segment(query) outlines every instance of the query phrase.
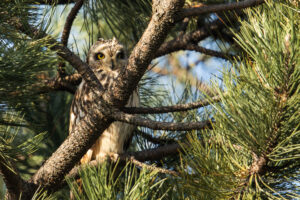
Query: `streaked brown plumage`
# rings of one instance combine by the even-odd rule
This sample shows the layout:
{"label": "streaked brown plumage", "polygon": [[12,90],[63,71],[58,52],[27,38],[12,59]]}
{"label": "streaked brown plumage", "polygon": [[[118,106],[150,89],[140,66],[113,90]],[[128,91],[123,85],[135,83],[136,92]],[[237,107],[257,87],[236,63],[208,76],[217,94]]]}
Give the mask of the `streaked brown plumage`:
{"label": "streaked brown plumage", "polygon": [[[93,70],[104,88],[104,89],[108,89],[118,75],[121,69],[125,67],[127,63],[127,58],[122,45],[114,38],[110,40],[99,39],[90,49],[87,57],[87,61],[89,65]],[[119,122],[113,122],[102,134],[91,148],[86,153],[81,160],[82,165],[83,164],[95,159],[102,162],[106,157],[107,153],[117,153],[119,154],[124,152],[125,148],[131,139],[134,127],[135,126]],[[94,96],[88,85],[83,80],[76,91],[70,111],[70,115],[69,134],[75,128],[79,121],[83,119],[88,113],[91,108],[91,103],[93,102]],[[131,96],[126,106],[139,106],[139,97],[136,89]]]}

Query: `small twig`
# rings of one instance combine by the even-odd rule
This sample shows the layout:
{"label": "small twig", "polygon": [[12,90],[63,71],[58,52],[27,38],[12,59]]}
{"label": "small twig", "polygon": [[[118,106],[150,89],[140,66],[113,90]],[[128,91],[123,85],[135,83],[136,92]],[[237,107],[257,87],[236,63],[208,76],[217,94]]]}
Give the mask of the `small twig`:
{"label": "small twig", "polygon": [[[179,176],[179,173],[175,171],[162,168],[151,165],[148,165],[137,160],[132,156],[128,159],[128,160],[135,165],[140,167],[143,168],[153,171],[158,171],[160,173],[169,174],[173,176]],[[122,158],[121,156],[120,158]]]}
{"label": "small twig", "polygon": [[111,115],[115,120],[131,124],[138,126],[141,126],[149,128],[155,130],[159,130],[180,131],[184,131],[197,130],[206,129],[211,127],[211,121],[209,120],[204,121],[200,122],[162,122],[154,121],[149,119],[145,119],[140,117],[129,114],[124,113],[120,111],[116,111],[111,114]]}
{"label": "small twig", "polygon": [[265,2],[265,0],[247,0],[243,1],[230,3],[219,4],[215,5],[211,5],[198,7],[188,8],[182,9],[182,11],[181,15],[177,15],[179,16],[177,20],[177,21],[181,20],[185,17],[190,17],[197,16],[205,14],[212,13],[216,12],[216,13],[225,11],[236,10],[247,8],[259,5]]}
{"label": "small twig", "polygon": [[154,107],[150,108],[138,107],[126,107],[122,108],[122,112],[123,111],[130,114],[151,114],[160,113],[175,112],[186,111],[202,107],[209,105],[212,103],[220,102],[221,98],[220,96],[213,96],[210,101],[207,99],[196,102],[189,103],[185,104],[179,104],[171,106]]}

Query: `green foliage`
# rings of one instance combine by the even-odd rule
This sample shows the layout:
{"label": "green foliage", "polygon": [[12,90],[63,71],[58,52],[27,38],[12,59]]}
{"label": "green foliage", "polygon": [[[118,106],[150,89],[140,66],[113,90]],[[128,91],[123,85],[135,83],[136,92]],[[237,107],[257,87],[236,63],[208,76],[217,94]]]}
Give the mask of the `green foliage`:
{"label": "green foliage", "polygon": [[[299,8],[288,3],[270,2],[267,5],[247,12],[247,20],[241,22],[240,32],[236,36],[236,41],[243,49],[244,56],[242,60],[234,62],[231,71],[223,73],[223,91],[216,89],[222,97],[221,103],[215,103],[212,107],[184,112],[144,116],[154,120],[183,122],[188,121],[200,121],[213,115],[214,127],[212,131],[173,132],[167,131],[154,131],[144,128],[139,129],[153,136],[183,142],[187,141],[189,145],[184,147],[183,154],[154,162],[157,166],[180,170],[181,176],[176,178],[153,171],[151,172],[128,165],[123,169],[106,164],[93,168],[86,167],[80,173],[84,193],[80,191],[74,180],[69,180],[69,185],[77,199],[225,199],[233,198],[254,199],[299,198],[300,158],[300,142],[299,122],[300,116],[299,87],[300,83],[299,50],[300,43],[299,28]],[[58,63],[57,55],[48,49],[47,38],[38,40],[28,37],[17,31],[10,21],[15,16],[21,17],[21,23],[25,25],[29,22],[44,30],[57,39],[62,29],[64,20],[71,7],[61,6],[60,13],[52,14],[56,7],[46,6],[32,6],[30,0],[0,1],[0,115],[0,157],[19,162],[17,167],[23,177],[28,178],[41,164],[58,147],[68,134],[68,123],[69,107],[73,96],[60,92],[41,94],[36,92],[41,85],[41,76],[50,78],[55,76]],[[100,37],[108,38],[117,37],[129,50],[133,48],[148,23],[151,11],[151,1],[120,1],[102,1],[87,1],[74,23],[72,42],[79,55],[83,58],[92,43]],[[174,86],[169,96],[163,86],[158,83],[159,78],[148,72],[140,84],[141,105],[151,107],[196,101],[203,98],[203,93],[187,84],[183,92]],[[159,146],[139,136],[135,136],[131,150],[142,150]],[[267,166],[259,173],[255,172],[253,167],[257,160],[263,157],[267,157]],[[209,15],[193,20],[188,30],[199,27],[199,21],[204,22],[216,16]],[[43,191],[37,191],[35,199],[48,199],[48,194]],[[68,194],[64,189],[55,197],[68,199]],[[206,3],[224,2],[226,1],[202,1]],[[3,185],[0,180],[0,199]],[[180,31],[179,25],[172,30]],[[196,2],[187,1],[190,6]],[[68,66],[70,72],[75,70]],[[216,83],[215,88],[220,88]]]}
{"label": "green foliage", "polygon": [[[27,158],[31,155],[37,150],[45,136],[45,133],[41,133],[33,137],[29,138],[20,138],[20,135],[25,132],[23,128],[11,126],[8,126],[0,125],[0,154],[1,160],[3,160],[5,165],[12,170],[13,170],[11,161],[12,162],[19,161],[23,158]],[[14,116],[14,120],[18,117]]]}
{"label": "green foliage", "polygon": [[89,167],[87,166],[80,170],[80,180],[78,180],[79,184],[72,180],[68,180],[68,182],[75,198],[79,200],[85,199],[92,200],[101,199],[105,200],[116,199],[122,199],[126,200],[137,199],[143,199],[147,200],[152,199],[162,199],[164,195],[160,196],[157,195],[165,179],[157,179],[158,173],[155,171],[148,171],[144,169],[139,170],[133,164],[128,164],[124,167],[120,166],[116,164],[103,163],[97,167]]}
{"label": "green foliage", "polygon": [[30,103],[29,99],[37,98],[38,94],[35,88],[42,87],[35,84],[40,80],[41,76],[45,76],[46,71],[53,68],[57,63],[57,59],[53,52],[44,46],[47,41],[47,38],[41,40],[29,41],[19,38],[21,39],[13,43],[5,41],[0,42],[0,54],[2,55],[0,59],[0,82],[1,86],[0,91],[0,101],[9,104],[6,106],[19,107],[30,107]]}
{"label": "green foliage", "polygon": [[[300,100],[299,96],[300,84],[300,52],[298,48],[300,43],[299,14],[290,4],[269,2],[267,5],[247,12],[248,20],[243,22],[240,33],[236,34],[237,41],[247,54],[243,60],[233,66],[230,72],[224,72],[223,81],[224,91],[218,91],[222,98],[220,104],[213,104],[216,110],[214,130],[210,132],[204,132],[201,141],[194,135],[190,136],[189,148],[185,147],[187,155],[183,157],[182,171],[184,179],[179,182],[185,185],[186,193],[191,195],[192,199],[220,199],[234,197],[240,199],[264,199],[299,198],[297,191],[297,182],[300,176],[299,168],[300,164],[299,150],[300,146],[299,116],[300,112]],[[258,160],[266,159],[267,166],[256,171],[259,166]]]}

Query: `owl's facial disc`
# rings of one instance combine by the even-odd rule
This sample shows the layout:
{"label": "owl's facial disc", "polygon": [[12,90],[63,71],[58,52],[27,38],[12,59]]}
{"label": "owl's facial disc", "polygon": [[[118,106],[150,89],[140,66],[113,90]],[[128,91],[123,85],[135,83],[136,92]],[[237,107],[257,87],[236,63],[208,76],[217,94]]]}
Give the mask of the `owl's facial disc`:
{"label": "owl's facial disc", "polygon": [[121,49],[121,50],[117,52],[116,57],[118,59],[125,59],[125,54],[123,49]]}

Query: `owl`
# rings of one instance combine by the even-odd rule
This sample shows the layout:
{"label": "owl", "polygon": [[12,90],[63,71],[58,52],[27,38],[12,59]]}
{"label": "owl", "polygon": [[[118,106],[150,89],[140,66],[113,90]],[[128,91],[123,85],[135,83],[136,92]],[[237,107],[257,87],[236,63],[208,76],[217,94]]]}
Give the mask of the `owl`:
{"label": "owl", "polygon": [[[90,49],[87,56],[87,62],[95,74],[102,85],[104,90],[108,90],[120,72],[127,65],[127,59],[124,47],[114,38],[109,40],[99,39]],[[122,154],[128,147],[132,137],[132,133],[135,127],[132,125],[120,122],[113,122],[100,136],[82,158],[79,163],[84,164],[92,160],[96,160],[100,162],[104,161],[109,153],[113,153]],[[96,97],[95,93],[90,89],[88,84],[83,79],[76,92],[71,106],[70,115],[69,134],[73,130],[86,115],[88,115],[91,109],[91,104]],[[130,97],[126,105],[130,107],[137,107],[139,104],[139,98],[137,88]]]}

